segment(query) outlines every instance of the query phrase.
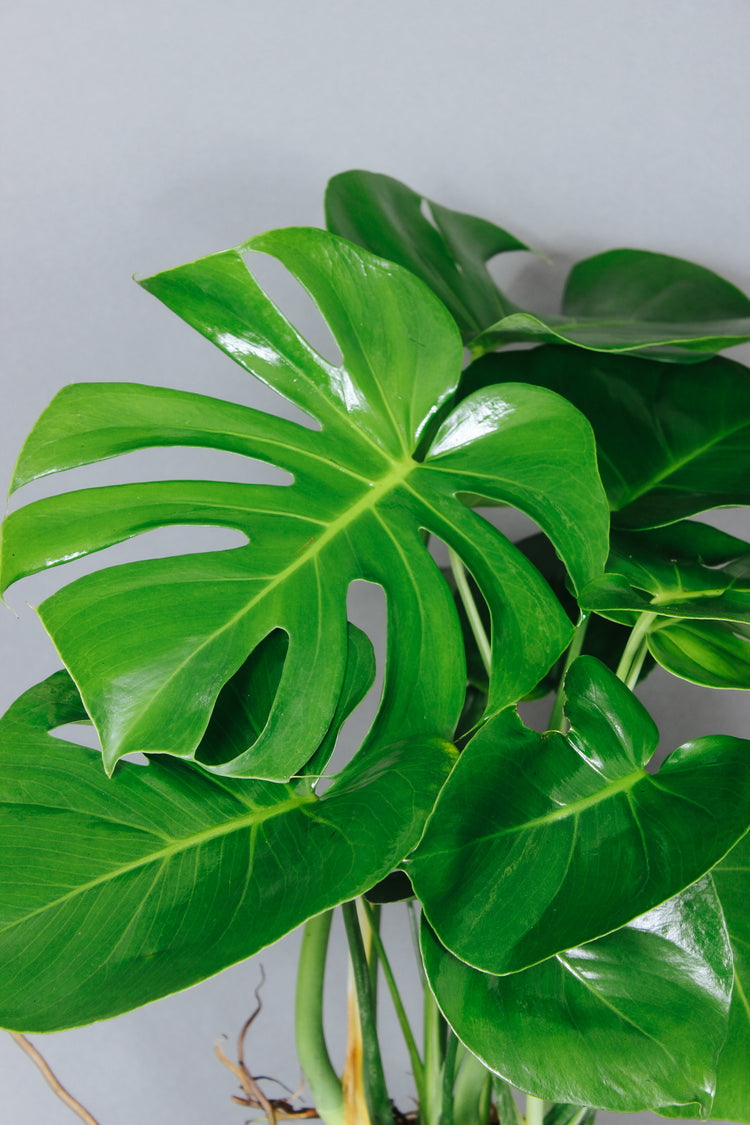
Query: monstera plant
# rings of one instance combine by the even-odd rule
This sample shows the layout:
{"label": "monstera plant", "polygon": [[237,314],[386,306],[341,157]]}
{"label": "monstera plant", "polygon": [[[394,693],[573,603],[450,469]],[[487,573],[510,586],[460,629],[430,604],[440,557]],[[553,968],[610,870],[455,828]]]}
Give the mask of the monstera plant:
{"label": "monstera plant", "polygon": [[[2,586],[171,524],[229,528],[243,535],[241,546],[108,565],[59,588],[38,610],[65,668],[21,696],[1,721],[0,1021],[14,1033],[51,1031],[105,1019],[194,984],[304,925],[296,1015],[297,1047],[312,1104],[302,1107],[263,1091],[239,1053],[240,1101],[276,1118],[317,1114],[329,1125],[392,1125],[417,1116],[422,1125],[512,1125],[519,1120],[512,1088],[527,1093],[527,1125],[590,1123],[595,1108],[750,1122],[750,741],[718,733],[690,741],[653,766],[659,732],[632,690],[654,665],[709,688],[750,688],[750,545],[696,517],[711,508],[750,504],[750,379],[746,368],[716,353],[750,338],[750,299],[706,268],[649,251],[611,250],[574,266],[556,316],[524,310],[496,287],[486,261],[528,247],[495,224],[441,207],[387,176],[349,171],[328,185],[325,229],[284,228],[139,283],[306,418],[293,422],[223,398],[136,384],[80,383],[63,389],[38,420],[19,455],[2,540]],[[292,484],[182,479],[85,488],[15,505],[15,492],[42,477],[156,446],[209,447],[286,470]],[[388,619],[382,689],[367,737],[342,763],[340,730],[375,682],[371,639],[347,618],[347,592],[358,579],[383,587]],[[324,970],[332,913],[341,907],[350,949],[349,1050],[343,1079],[329,1058],[323,1022]],[[324,359],[283,314],[253,275],[258,254],[276,259],[308,292],[331,331],[341,359]],[[384,904],[411,916],[425,998],[422,1035],[412,1033],[379,928]],[[378,1041],[376,980],[381,969],[403,1031],[419,1110],[396,1108],[389,1097]],[[539,531],[514,544],[502,532],[507,507],[528,515]],[[550,697],[548,730],[524,726],[518,703]],[[78,744],[72,724],[94,724],[100,750]]]}

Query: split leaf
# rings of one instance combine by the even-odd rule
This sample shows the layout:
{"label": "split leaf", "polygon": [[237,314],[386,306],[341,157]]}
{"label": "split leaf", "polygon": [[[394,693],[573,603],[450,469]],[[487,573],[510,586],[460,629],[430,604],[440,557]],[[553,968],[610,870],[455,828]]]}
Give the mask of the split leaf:
{"label": "split leaf", "polygon": [[[513,546],[462,502],[468,492],[522,508],[548,534],[578,590],[602,571],[606,555],[607,515],[589,424],[565,399],[536,387],[487,388],[466,399],[444,420],[425,455],[417,453],[459,379],[463,352],[454,323],[426,287],[411,274],[321,230],[293,229],[259,236],[244,246],[149,278],[141,284],[244,367],[318,421],[318,431],[209,397],[131,384],[79,384],[63,390],[39,419],[21,453],[13,485],[133,450],[164,445],[209,446],[270,462],[294,474],[292,486],[264,486],[211,481],[161,481],[86,489],[37,501],[6,519],[2,548],[3,588],[24,575],[93,552],[158,526],[201,524],[234,528],[246,534],[249,544],[228,550],[142,561],[105,569],[76,581],[43,602],[39,612],[99,731],[107,770],[131,750],[195,758],[217,773],[282,780],[298,772],[318,749],[334,718],[347,666],[346,594],[358,578],[381,584],[387,596],[388,646],[384,693],[369,743],[386,745],[411,735],[451,738],[465,693],[464,659],[457,616],[447,587],[419,535],[423,527],[452,545],[472,572],[491,611],[494,646],[489,706],[497,710],[532,688],[568,644],[571,624],[540,575]],[[274,703],[262,731],[230,760],[217,761],[202,743],[217,697],[255,649],[275,630],[286,634],[288,648]],[[313,295],[344,357],[337,368],[321,358],[289,324],[251,276],[241,253],[258,250],[278,258]]]}

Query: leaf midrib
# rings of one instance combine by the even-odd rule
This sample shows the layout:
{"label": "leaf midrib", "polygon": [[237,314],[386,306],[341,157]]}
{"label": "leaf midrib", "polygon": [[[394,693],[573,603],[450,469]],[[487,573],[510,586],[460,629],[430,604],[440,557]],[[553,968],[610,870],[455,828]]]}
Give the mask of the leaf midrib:
{"label": "leaf midrib", "polygon": [[164,691],[205,648],[215,643],[216,639],[233,628],[262,601],[294,573],[311,562],[315,562],[326,545],[366,511],[372,509],[390,492],[405,481],[418,464],[411,460],[394,462],[392,470],[377,482],[373,482],[370,488],[338,517],[332,520],[324,532],[297,555],[291,563],[264,586],[262,590],[218,628],[212,632],[180,662],[152,695],[148,704],[141,709],[140,717],[146,716]]}
{"label": "leaf midrib", "polygon": [[0,928],[0,933],[4,933],[75,898],[140,868],[167,861],[176,854],[200,847],[212,840],[249,828],[256,829],[265,821],[313,803],[317,803],[321,800],[314,794],[302,794],[262,809],[257,809],[231,820],[193,834],[109,871],[73,889]]}
{"label": "leaf midrib", "polygon": [[626,776],[610,783],[603,789],[594,794],[577,800],[519,825],[514,825],[479,836],[474,836],[459,848],[453,846],[438,850],[430,850],[430,855],[454,854],[458,851],[507,836],[526,832],[572,816],[577,816],[583,811],[615,796],[619,793],[628,791],[644,778],[651,779],[644,769],[639,768]]}

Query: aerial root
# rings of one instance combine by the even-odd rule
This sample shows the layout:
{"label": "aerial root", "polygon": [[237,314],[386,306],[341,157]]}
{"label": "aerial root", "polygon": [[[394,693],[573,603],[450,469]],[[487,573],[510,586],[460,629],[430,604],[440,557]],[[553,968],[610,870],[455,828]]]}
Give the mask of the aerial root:
{"label": "aerial root", "polygon": [[[302,1086],[288,1098],[268,1098],[258,1083],[266,1076],[254,1077],[244,1061],[245,1039],[250,1027],[263,1008],[259,993],[265,981],[265,973],[261,966],[261,980],[254,992],[256,1007],[243,1025],[239,1034],[237,1044],[237,1063],[233,1062],[226,1054],[218,1041],[214,1046],[214,1050],[220,1062],[236,1076],[244,1092],[243,1096],[233,1095],[231,1100],[236,1103],[260,1110],[264,1113],[269,1125],[276,1125],[277,1121],[298,1118],[318,1118],[318,1113],[314,1107],[305,1107],[295,1108],[292,1103],[301,1094]],[[272,1081],[277,1079],[266,1079]]]}

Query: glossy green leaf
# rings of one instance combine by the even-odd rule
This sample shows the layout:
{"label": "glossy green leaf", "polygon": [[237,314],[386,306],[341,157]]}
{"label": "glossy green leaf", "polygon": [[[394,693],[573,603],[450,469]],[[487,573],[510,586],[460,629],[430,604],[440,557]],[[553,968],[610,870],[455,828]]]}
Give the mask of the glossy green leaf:
{"label": "glossy green leaf", "polygon": [[605,577],[594,580],[581,595],[581,606],[604,614],[609,610],[654,613],[661,617],[707,619],[750,623],[750,545],[742,540],[698,521],[682,521],[666,527],[638,532],[616,532],[612,534]]}
{"label": "glossy green leaf", "polygon": [[614,532],[605,576],[593,581],[581,595],[581,606],[630,625],[643,613],[651,615],[647,638],[650,654],[672,673],[709,687],[750,688],[750,544],[697,521],[683,521],[663,528],[639,532]]}
{"label": "glossy green leaf", "polygon": [[49,735],[48,731],[86,716],[70,677],[62,671],[22,696],[0,722],[0,860],[4,874],[0,908],[0,1024],[19,1030],[49,1031],[106,1018],[188,986],[257,951],[317,913],[363,892],[392,870],[418,839],[427,813],[454,760],[450,745],[416,735],[373,758],[360,752],[321,797],[300,786],[220,778],[173,759],[152,760],[145,766],[122,762],[112,780],[104,775],[99,754]]}
{"label": "glossy green leaf", "polygon": [[716,1080],[717,1058],[726,1034],[732,984],[732,956],[721,909],[710,876],[617,931],[592,943],[567,950],[525,971],[504,976],[478,972],[444,950],[426,923],[422,927],[422,951],[428,979],[441,1009],[461,1040],[488,1066],[517,1087],[543,1099],[590,1105],[616,1111],[637,1111],[671,1103],[692,1104],[708,1111]]}
{"label": "glossy green leaf", "polygon": [[750,909],[750,836],[746,836],[713,871],[712,875],[722,906],[733,951],[734,963],[734,985],[727,1038],[720,1055],[715,1098],[710,1116],[714,1119],[750,1122]]}
{"label": "glossy green leaf", "polygon": [[675,366],[641,359],[587,354],[566,349],[547,347],[482,358],[464,372],[461,392],[471,394],[479,387],[509,380],[544,386],[563,395],[587,416],[595,432],[601,474],[616,526],[646,528],[666,524],[716,506],[750,504],[750,372],[741,364],[720,357],[694,367]]}
{"label": "glossy green leaf", "polygon": [[[227,526],[247,534],[248,546],[111,567],[75,582],[43,602],[39,612],[99,731],[108,770],[126,752],[142,750],[198,759],[214,772],[284,780],[299,771],[316,751],[334,719],[347,663],[346,592],[357,578],[379,583],[386,591],[389,635],[384,695],[370,738],[385,744],[412,735],[452,736],[466,690],[460,632],[450,593],[419,535],[423,527],[451,544],[471,569],[488,603],[499,642],[493,657],[490,707],[496,710],[530,689],[568,643],[571,625],[543,579],[515,548],[460,500],[469,491],[525,510],[551,538],[578,589],[601,571],[606,553],[607,513],[588,422],[562,398],[542,389],[522,386],[483,389],[461,403],[441,425],[423,461],[413,457],[436,410],[452,395],[460,375],[462,349],[454,323],[426,287],[411,274],[322,231],[293,229],[260,236],[242,248],[273,254],[309,289],[342,350],[342,365],[334,368],[307,345],[255,282],[238,249],[149,278],[141,283],[239,363],[320,422],[318,431],[205,396],[128,384],[81,384],[62,391],[36,424],[22,451],[13,485],[120,453],[157,445],[203,445],[269,461],[294,474],[292,486],[263,486],[205,481],[165,481],[89,489],[37,501],[7,518],[3,540],[3,588],[20,577],[170,523]],[[258,645],[274,630],[288,635],[288,651],[273,707],[257,739],[229,761],[213,762],[200,748],[217,696]]]}
{"label": "glossy green leaf", "polygon": [[655,775],[644,770],[658,743],[658,732],[647,711],[617,678],[593,657],[582,657],[573,663],[566,679],[566,710],[571,732],[541,735],[524,727],[514,711],[506,710],[485,725],[463,752],[430,817],[422,840],[406,868],[428,919],[443,944],[464,961],[489,973],[512,973],[619,928],[697,880],[725,854],[750,826],[750,741],[726,736],[701,737],[673,751]]}
{"label": "glossy green leaf", "polygon": [[699,360],[750,339],[750,299],[736,287],[708,269],[682,259],[641,250],[617,249],[591,257],[576,264],[568,277],[560,316],[517,311],[494,323],[472,343],[472,351],[477,355],[511,343],[565,344],[595,351],[656,355],[663,360],[687,362]]}
{"label": "glossy green leaf", "polygon": [[618,353],[643,353],[689,363],[750,339],[750,299],[736,287],[708,269],[683,259],[645,251],[618,248],[578,262],[570,272],[563,295],[561,315],[542,314],[522,309],[495,285],[484,264],[498,253],[529,248],[506,231],[485,220],[444,208],[390,177],[358,170],[339,174],[330,181],[326,193],[326,218],[329,229],[381,256],[405,266],[427,283],[452,313],[475,355],[517,342],[573,345],[579,348]]}
{"label": "glossy green leaf", "polygon": [[466,340],[474,339],[481,330],[517,308],[496,286],[486,267],[486,262],[501,252],[529,249],[511,234],[487,221],[442,207],[389,176],[357,170],[339,174],[331,179],[326,189],[325,206],[328,229],[380,256],[407,268],[427,284],[451,312]]}
{"label": "glossy green leaf", "polygon": [[708,687],[734,689],[750,689],[750,626],[723,622],[683,622],[665,623],[648,634],[647,641],[649,650],[657,662],[673,674],[692,682]]}

